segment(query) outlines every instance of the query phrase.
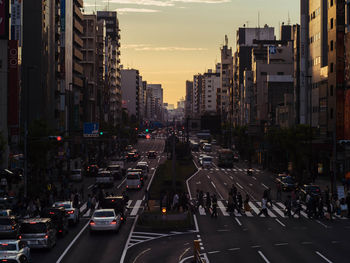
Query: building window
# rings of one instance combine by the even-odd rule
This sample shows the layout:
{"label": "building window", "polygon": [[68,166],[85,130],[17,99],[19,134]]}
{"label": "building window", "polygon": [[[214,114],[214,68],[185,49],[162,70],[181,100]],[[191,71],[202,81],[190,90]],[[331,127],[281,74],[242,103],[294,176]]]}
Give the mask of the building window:
{"label": "building window", "polygon": [[330,7],[334,6],[333,5],[333,0],[330,0],[329,3],[330,3]]}
{"label": "building window", "polygon": [[331,108],[330,111],[330,119],[333,119],[333,108]]}
{"label": "building window", "polygon": [[330,51],[333,51],[334,46],[333,48],[334,43],[333,40],[331,40],[330,45]]}
{"label": "building window", "polygon": [[333,29],[334,24],[334,20],[335,19],[331,18],[330,23],[330,29]]}
{"label": "building window", "polygon": [[334,64],[332,62],[330,65],[330,73],[333,73],[334,69]]}
{"label": "building window", "polygon": [[334,86],[332,85],[330,85],[330,96],[333,96],[333,91],[334,93],[333,89],[334,91]]}

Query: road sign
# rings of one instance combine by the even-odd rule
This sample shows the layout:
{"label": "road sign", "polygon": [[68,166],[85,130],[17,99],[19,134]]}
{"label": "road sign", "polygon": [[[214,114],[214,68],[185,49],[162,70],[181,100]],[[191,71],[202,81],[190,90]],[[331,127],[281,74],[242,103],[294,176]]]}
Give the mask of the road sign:
{"label": "road sign", "polygon": [[84,123],[83,134],[84,137],[99,137],[99,124],[97,123]]}

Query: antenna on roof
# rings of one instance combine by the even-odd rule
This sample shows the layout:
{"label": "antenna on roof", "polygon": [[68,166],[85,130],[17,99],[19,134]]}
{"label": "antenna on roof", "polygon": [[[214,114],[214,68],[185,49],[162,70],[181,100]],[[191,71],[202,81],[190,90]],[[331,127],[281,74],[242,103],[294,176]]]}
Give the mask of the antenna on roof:
{"label": "antenna on roof", "polygon": [[260,11],[258,11],[258,28],[260,28]]}
{"label": "antenna on roof", "polygon": [[225,37],[225,45],[228,46],[228,38],[226,34]]}

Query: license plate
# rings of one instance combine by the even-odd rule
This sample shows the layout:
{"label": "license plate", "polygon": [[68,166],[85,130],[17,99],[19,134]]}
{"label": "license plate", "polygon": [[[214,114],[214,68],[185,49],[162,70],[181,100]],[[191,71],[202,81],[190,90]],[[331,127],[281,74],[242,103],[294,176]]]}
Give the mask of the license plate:
{"label": "license plate", "polygon": [[29,244],[38,244],[38,241],[36,240],[32,240],[34,241],[28,241]]}

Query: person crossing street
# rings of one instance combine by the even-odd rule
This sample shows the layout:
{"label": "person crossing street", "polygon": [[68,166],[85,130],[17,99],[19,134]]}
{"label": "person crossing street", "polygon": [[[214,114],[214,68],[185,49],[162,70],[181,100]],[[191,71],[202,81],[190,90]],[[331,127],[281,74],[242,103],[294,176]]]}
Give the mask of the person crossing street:
{"label": "person crossing street", "polygon": [[218,214],[217,216],[217,198],[215,193],[212,197],[212,212],[211,217],[217,218]]}

